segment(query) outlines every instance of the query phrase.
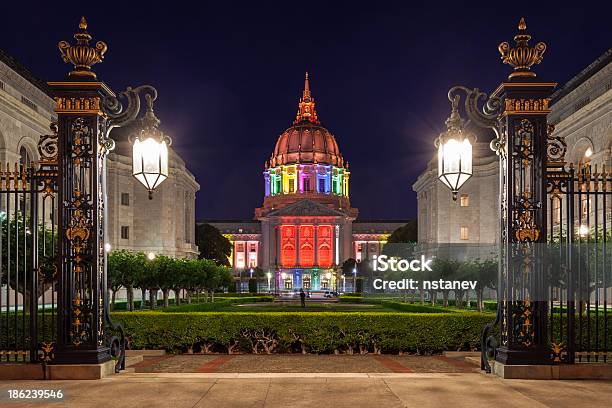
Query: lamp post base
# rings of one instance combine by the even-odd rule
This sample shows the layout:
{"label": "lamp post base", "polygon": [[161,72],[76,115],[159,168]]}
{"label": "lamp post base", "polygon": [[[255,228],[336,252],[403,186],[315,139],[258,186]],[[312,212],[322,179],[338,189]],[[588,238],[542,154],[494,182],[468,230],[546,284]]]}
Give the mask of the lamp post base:
{"label": "lamp post base", "polygon": [[111,359],[110,348],[106,347],[95,349],[65,349],[56,351],[53,360],[53,364],[99,364],[107,362]]}
{"label": "lamp post base", "polygon": [[497,349],[497,353],[495,359],[496,361],[506,365],[548,365],[552,364],[551,354],[550,351],[542,348],[529,350],[522,350],[524,349],[517,350],[509,349],[505,347],[501,347]]}

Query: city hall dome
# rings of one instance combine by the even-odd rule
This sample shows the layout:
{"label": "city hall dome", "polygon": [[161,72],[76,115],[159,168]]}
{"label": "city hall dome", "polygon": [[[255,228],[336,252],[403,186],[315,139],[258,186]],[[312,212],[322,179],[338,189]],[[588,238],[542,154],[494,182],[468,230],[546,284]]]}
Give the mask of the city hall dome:
{"label": "city hall dome", "polygon": [[255,211],[257,219],[272,211],[277,210],[296,203],[301,200],[307,200],[329,208],[346,211],[351,216],[356,216],[358,210],[350,208],[349,197],[349,184],[350,172],[347,164],[344,160],[334,137],[319,121],[315,107],[315,102],[310,90],[308,73],[306,73],[304,88],[298,104],[298,110],[292,125],[279,136],[269,159],[265,164],[264,172],[265,194],[263,206]]}
{"label": "city hall dome", "polygon": [[344,168],[344,161],[334,137],[329,131],[320,124],[315,108],[315,102],[310,92],[308,74],[306,72],[305,83],[303,93],[298,105],[298,110],[293,125],[284,131],[280,136],[277,141],[268,165],[272,167],[283,165],[306,163],[314,163],[327,164]]}

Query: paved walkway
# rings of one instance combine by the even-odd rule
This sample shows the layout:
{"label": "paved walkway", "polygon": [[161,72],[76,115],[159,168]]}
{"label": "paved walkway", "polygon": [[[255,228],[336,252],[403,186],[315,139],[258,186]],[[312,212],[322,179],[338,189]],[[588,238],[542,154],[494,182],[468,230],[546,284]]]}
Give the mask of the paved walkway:
{"label": "paved walkway", "polygon": [[429,373],[462,373],[479,371],[479,367],[466,362],[463,357],[457,358],[451,358],[440,355],[436,356],[392,355],[331,355],[319,356],[315,355],[285,354],[259,355],[245,354],[243,355],[179,355],[145,356],[143,361],[131,366],[127,371],[139,373]]}
{"label": "paved walkway", "polygon": [[[220,408],[233,407],[309,407],[357,408],[362,407],[439,407],[468,408],[494,406],[521,408],[609,407],[612,388],[612,381],[546,381],[502,380],[492,376],[478,373],[398,373],[311,374],[299,373],[256,374],[217,373],[125,373],[96,381],[32,381],[0,382],[0,405],[8,407],[68,407],[91,408],[104,406],[141,407],[170,407],[174,408],[193,407]],[[62,389],[65,399],[53,403],[44,401],[8,402],[7,389],[46,389]]]}

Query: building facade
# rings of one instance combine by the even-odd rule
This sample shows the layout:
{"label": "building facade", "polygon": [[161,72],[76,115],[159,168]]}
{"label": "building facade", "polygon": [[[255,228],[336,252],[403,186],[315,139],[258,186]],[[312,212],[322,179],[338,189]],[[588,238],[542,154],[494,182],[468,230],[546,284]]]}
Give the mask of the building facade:
{"label": "building facade", "polygon": [[263,172],[264,186],[264,199],[261,207],[255,209],[254,220],[244,221],[237,220],[207,221],[231,240],[233,249],[230,261],[238,276],[247,276],[254,268],[261,268],[268,276],[269,290],[293,291],[302,288],[306,290],[317,290],[340,289],[338,269],[346,259],[352,258],[362,262],[380,253],[390,234],[396,229],[404,225],[407,221],[357,221],[358,210],[350,206],[349,191],[350,171],[333,134],[320,124],[311,90],[307,73],[294,123],[280,135]]}
{"label": "building facade", "polygon": [[[499,190],[499,159],[488,147],[489,139],[485,137],[481,143],[476,143],[474,151],[473,176],[462,186],[457,201],[453,201],[451,191],[437,179],[437,155],[429,162],[427,168],[412,186],[417,195],[419,244],[496,244],[499,236],[498,194]],[[588,164],[594,169],[606,167],[609,172],[612,165],[611,151],[612,145],[612,48],[560,88],[551,96],[548,122],[555,126],[554,134],[564,139],[567,146],[566,161],[577,169]],[[561,213],[562,203],[556,200],[552,204],[553,224],[558,225],[563,217]],[[593,211],[586,202],[581,211],[585,216]]]}
{"label": "building facade", "polygon": [[[199,253],[195,244],[195,194],[200,187],[181,159],[174,151],[170,152],[169,177],[155,192],[153,200],[149,200],[146,189],[132,176],[131,168],[132,158],[127,142],[119,140],[116,149],[108,158],[108,236],[111,249],[123,249],[179,257],[196,257]],[[45,83],[38,79],[25,67],[0,49],[0,163],[4,168],[15,163],[23,165],[35,164],[39,158],[37,146],[40,136],[50,133],[50,124],[56,120],[55,103],[52,93]]]}

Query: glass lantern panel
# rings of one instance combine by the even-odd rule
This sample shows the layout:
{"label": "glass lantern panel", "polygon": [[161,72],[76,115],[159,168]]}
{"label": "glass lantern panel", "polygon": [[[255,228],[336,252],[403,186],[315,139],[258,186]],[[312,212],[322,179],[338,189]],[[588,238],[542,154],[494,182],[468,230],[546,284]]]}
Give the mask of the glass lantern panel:
{"label": "glass lantern panel", "polygon": [[145,173],[152,173],[159,174],[161,170],[160,161],[160,155],[161,151],[160,144],[152,138],[147,138],[142,144],[143,169]]}
{"label": "glass lantern panel", "polygon": [[460,163],[462,150],[461,145],[456,139],[450,139],[444,144],[443,159],[443,169],[444,173],[452,173],[460,171]]}
{"label": "glass lantern panel", "polygon": [[472,174],[472,145],[468,139],[464,139],[462,143],[461,150],[461,167],[460,171],[463,173]]}
{"label": "glass lantern panel", "polygon": [[143,169],[142,168],[142,144],[140,140],[136,139],[133,146],[133,174],[136,175],[140,173],[142,173]]}
{"label": "glass lantern panel", "polygon": [[160,173],[164,176],[164,180],[168,175],[168,149],[167,145],[165,141],[162,141],[160,145],[159,146],[159,151],[161,166]]}

